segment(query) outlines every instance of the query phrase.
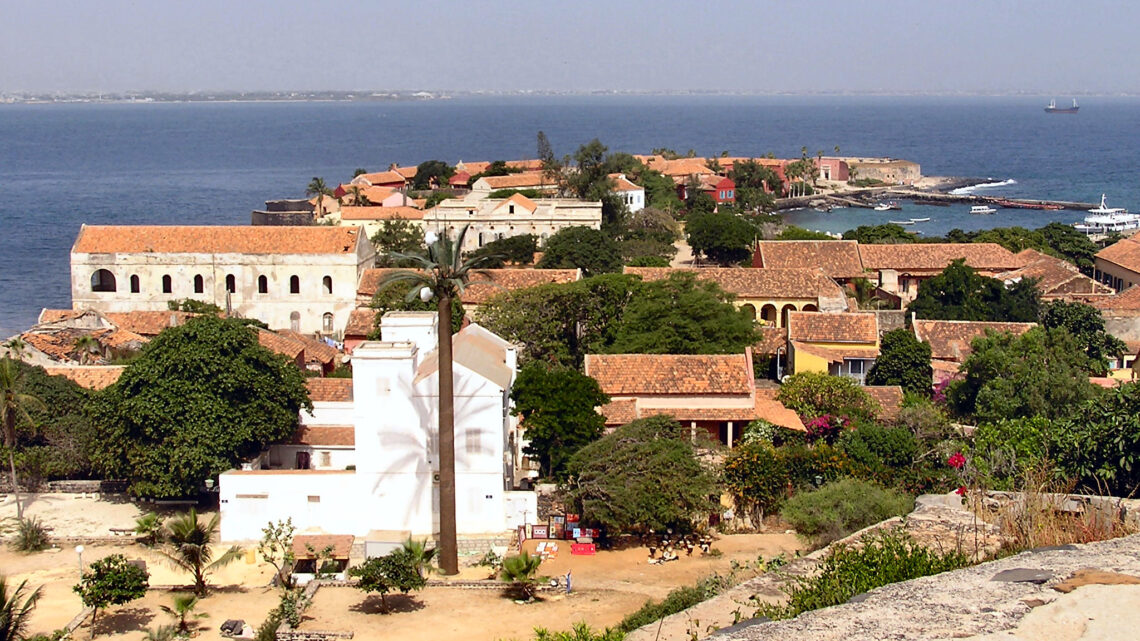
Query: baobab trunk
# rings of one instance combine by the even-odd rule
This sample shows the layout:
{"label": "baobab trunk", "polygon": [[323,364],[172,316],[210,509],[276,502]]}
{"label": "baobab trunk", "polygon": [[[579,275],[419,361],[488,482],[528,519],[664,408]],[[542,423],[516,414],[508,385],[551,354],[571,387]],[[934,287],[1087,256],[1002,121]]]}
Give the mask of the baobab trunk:
{"label": "baobab trunk", "polygon": [[439,353],[438,364],[439,386],[439,432],[438,437],[440,485],[440,522],[439,563],[444,575],[458,574],[456,510],[456,480],[455,467],[453,379],[451,295],[441,291],[438,299]]}

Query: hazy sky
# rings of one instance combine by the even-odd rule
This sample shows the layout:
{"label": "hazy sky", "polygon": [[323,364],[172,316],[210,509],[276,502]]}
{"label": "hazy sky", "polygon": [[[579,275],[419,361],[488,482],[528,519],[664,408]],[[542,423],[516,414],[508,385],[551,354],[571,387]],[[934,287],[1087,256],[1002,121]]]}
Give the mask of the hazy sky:
{"label": "hazy sky", "polygon": [[531,0],[406,1],[196,0],[0,0],[0,91],[45,91],[351,89],[563,90],[918,91],[1036,92],[1061,95],[1083,92],[1140,92],[1140,3],[1126,0],[945,1],[915,0],[711,1]]}

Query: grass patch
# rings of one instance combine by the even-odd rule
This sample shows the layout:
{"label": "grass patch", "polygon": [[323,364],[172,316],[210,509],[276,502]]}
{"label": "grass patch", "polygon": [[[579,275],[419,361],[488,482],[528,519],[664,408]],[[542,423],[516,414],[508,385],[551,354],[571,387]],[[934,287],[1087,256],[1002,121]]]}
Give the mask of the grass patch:
{"label": "grass patch", "polygon": [[640,609],[629,615],[619,623],[616,629],[624,634],[689,608],[713,597],[735,584],[734,574],[722,575],[714,573],[692,586],[682,586],[674,589],[660,602],[647,601]]}

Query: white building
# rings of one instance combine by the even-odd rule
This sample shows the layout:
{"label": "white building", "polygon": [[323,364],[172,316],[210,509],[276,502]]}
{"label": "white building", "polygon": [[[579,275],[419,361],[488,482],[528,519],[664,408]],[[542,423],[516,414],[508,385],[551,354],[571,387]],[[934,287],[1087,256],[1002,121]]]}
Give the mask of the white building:
{"label": "white building", "polygon": [[[417,536],[431,535],[438,530],[438,388],[435,314],[394,311],[383,317],[384,342],[362,342],[353,352],[351,395],[344,383],[325,383],[331,388],[315,395],[314,413],[302,417],[303,426],[295,443],[275,447],[248,469],[228,471],[220,476],[221,537],[224,541],[257,540],[267,522],[291,517],[298,530],[321,530],[328,533],[364,535],[373,530],[408,531]],[[465,536],[499,534],[536,519],[536,501],[534,493],[511,491],[519,441],[514,419],[510,415],[509,391],[516,372],[516,348],[474,323],[454,336],[456,481],[458,533]],[[353,433],[349,452],[343,428],[351,426]]]}
{"label": "white building", "polygon": [[288,328],[298,332],[332,335],[345,324],[354,306],[356,285],[363,270],[374,265],[375,250],[359,228],[320,226],[284,227],[270,226],[83,226],[71,251],[72,308],[113,312],[166,310],[168,300],[193,299],[211,303],[245,317],[259,319],[273,328]]}
{"label": "white building", "polygon": [[473,250],[495,240],[531,233],[538,237],[540,245],[550,236],[562,229],[573,226],[584,226],[600,230],[602,219],[602,205],[600,201],[552,198],[531,199],[517,193],[505,199],[482,198],[480,194],[473,194],[463,199],[447,199],[423,214],[423,227],[427,230],[452,237],[465,225],[470,225],[464,244],[464,250]]}
{"label": "white building", "polygon": [[615,185],[614,192],[620,197],[630,213],[637,212],[645,207],[645,189],[632,182],[623,174],[611,174],[609,177]]}

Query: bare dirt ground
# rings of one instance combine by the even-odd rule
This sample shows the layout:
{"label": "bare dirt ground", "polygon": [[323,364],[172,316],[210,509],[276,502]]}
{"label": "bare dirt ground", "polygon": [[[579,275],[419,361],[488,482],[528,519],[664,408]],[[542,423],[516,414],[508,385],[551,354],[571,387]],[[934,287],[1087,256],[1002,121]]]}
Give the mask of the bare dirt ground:
{"label": "bare dirt ground", "polygon": [[[675,587],[689,585],[714,572],[729,573],[734,560],[741,564],[755,562],[758,556],[769,558],[781,553],[791,555],[802,546],[794,535],[780,534],[722,536],[713,546],[723,552],[721,557],[682,556],[680,560],[661,565],[648,565],[646,548],[641,547],[615,551],[603,551],[594,556],[570,556],[569,543],[560,543],[558,557],[544,561],[539,574],[552,577],[572,570],[574,593],[570,595],[545,591],[540,602],[522,605],[504,597],[500,591],[433,587],[418,593],[388,597],[393,613],[381,614],[379,596],[367,595],[355,589],[326,587],[319,590],[301,625],[300,630],[352,630],[357,640],[385,639],[493,641],[501,639],[529,639],[536,625],[553,630],[567,629],[580,620],[595,628],[613,626],[650,599],[659,600]],[[463,572],[464,578],[486,578],[487,568],[472,568]],[[528,541],[527,548],[531,552],[538,541]]]}
{"label": "bare dirt ground", "polygon": [[[21,500],[25,510],[25,517],[38,519],[57,536],[80,537],[106,537],[114,535],[110,528],[126,528],[134,526],[135,521],[144,511],[131,502],[99,499],[93,495],[69,494],[21,494]],[[13,495],[6,495],[0,502],[0,521],[15,519],[17,513]]]}

